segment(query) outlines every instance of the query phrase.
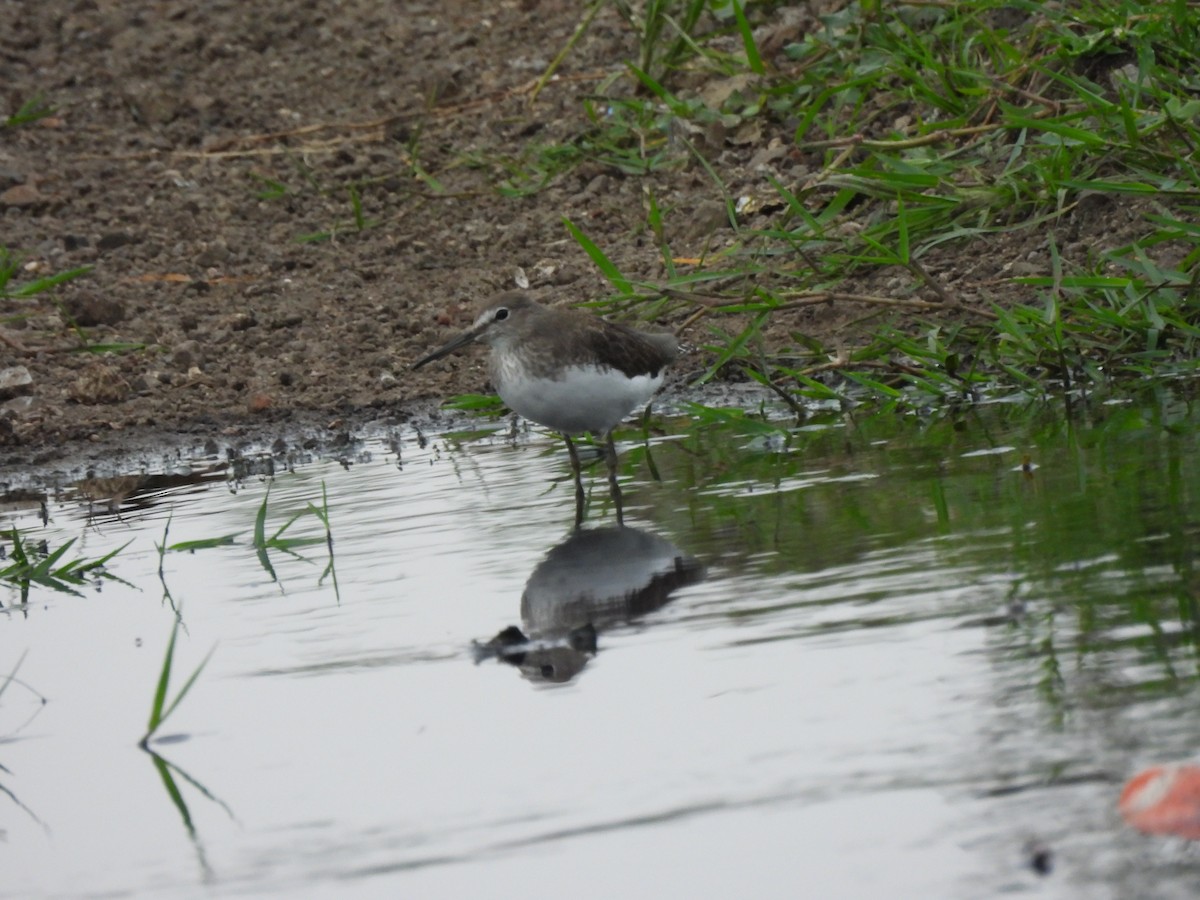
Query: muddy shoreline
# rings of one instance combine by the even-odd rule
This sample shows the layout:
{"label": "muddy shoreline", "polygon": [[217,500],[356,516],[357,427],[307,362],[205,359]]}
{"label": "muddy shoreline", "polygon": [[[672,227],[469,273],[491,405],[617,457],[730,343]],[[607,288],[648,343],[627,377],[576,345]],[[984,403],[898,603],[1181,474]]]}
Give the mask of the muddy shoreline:
{"label": "muddy shoreline", "polygon": [[[16,286],[84,266],[86,274],[42,294],[5,300],[0,325],[0,370],[16,374],[0,391],[0,473],[100,466],[109,458],[196,446],[340,441],[339,435],[437,416],[437,400],[487,389],[479,352],[410,372],[410,364],[469,322],[479,300],[524,283],[544,302],[575,305],[609,294],[612,288],[563,226],[564,217],[579,225],[628,277],[654,284],[666,277],[661,248],[646,226],[648,191],[664,211],[665,238],[681,258],[703,257],[739,241],[707,170],[686,153],[638,176],[594,160],[554,172],[542,164],[588,131],[585,109],[600,85],[612,85],[637,52],[637,37],[607,6],[534,101],[536,82],[580,24],[577,3],[527,0],[494,5],[418,2],[395,7],[353,0],[330,9],[302,0],[266,4],[169,2],[22,4],[8,0],[0,57],[6,64],[5,115],[34,100],[49,112],[37,121],[0,131],[0,241],[16,263]],[[1045,233],[1020,230],[988,236],[986,247],[940,246],[923,258],[923,267],[960,306],[944,320],[969,320],[972,308],[1028,299],[1010,276],[1047,265]],[[821,157],[796,150],[793,123],[765,119],[752,139],[736,133],[693,136],[696,146],[720,169],[730,196],[757,197],[776,184],[800,184],[822,166]],[[861,343],[885,322],[901,329],[913,323],[901,313],[829,302],[774,315],[761,336],[762,352],[793,344],[797,333],[832,351]],[[1128,241],[1141,222],[1136,199],[1099,197],[1070,213],[1063,258]],[[783,9],[762,24],[765,48],[818,25],[821,3]],[[908,279],[882,266],[843,286],[864,295],[907,290]],[[673,87],[681,96],[706,97],[715,73],[681,73]],[[696,345],[721,343],[703,320],[682,336]],[[745,228],[770,228],[779,211],[746,212]],[[682,309],[656,325],[678,330],[690,311]],[[728,315],[715,326],[734,335],[746,320]]]}

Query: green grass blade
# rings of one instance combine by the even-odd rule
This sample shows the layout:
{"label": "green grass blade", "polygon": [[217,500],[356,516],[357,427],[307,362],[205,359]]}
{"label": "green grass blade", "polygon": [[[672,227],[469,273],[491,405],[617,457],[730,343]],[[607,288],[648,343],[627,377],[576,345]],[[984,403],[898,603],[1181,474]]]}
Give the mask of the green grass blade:
{"label": "green grass blade", "polygon": [[703,384],[710,380],[719,370],[731,360],[741,354],[746,344],[759,333],[763,324],[770,315],[771,310],[766,310],[759,313],[745,329],[732,340],[727,342],[717,355],[716,359],[696,383]]}
{"label": "green grass blade", "polygon": [[56,563],[76,541],[76,538],[71,538],[51,553],[37,563],[31,570],[31,574],[37,576],[48,575],[51,571]]}
{"label": "green grass blade", "polygon": [[166,701],[173,664],[174,652],[181,619],[177,614],[174,619],[170,637],[153,698],[152,707],[147,730],[140,743],[144,749],[152,737],[188,693],[205,667],[215,651],[215,645],[192,673],[168,706]]}
{"label": "green grass blade", "polygon": [[325,538],[329,556],[327,564],[317,583],[322,584],[326,577],[330,577],[334,587],[336,598],[340,604],[340,587],[338,582],[335,564],[334,545],[329,509],[326,483],[322,479],[322,505],[319,509],[314,505],[310,503],[309,508],[325,527]]}
{"label": "green grass blade", "polygon": [[679,100],[673,95],[660,83],[646,72],[634,65],[627,63],[627,67],[644,86],[657,96],[670,109],[672,113],[682,118],[691,118],[691,111],[687,105]]}
{"label": "green grass blade", "polygon": [[307,513],[307,510],[302,510],[293,514],[265,543],[269,546],[275,546],[281,543],[280,538],[297,520]]}
{"label": "green grass blade", "polygon": [[365,220],[360,193],[356,185],[349,186],[349,193],[354,223],[357,230],[361,232],[365,229]]}
{"label": "green grass blade", "polygon": [[46,291],[54,287],[82,276],[91,270],[92,266],[83,266],[34,280],[21,285],[11,291],[7,291],[2,295],[12,298],[27,298]]}
{"label": "green grass blade", "polygon": [[2,124],[6,127],[13,128],[28,124],[53,115],[56,109],[52,106],[45,103],[40,95],[36,95],[30,99],[24,102],[16,112],[6,117]]}
{"label": "green grass blade", "polygon": [[633,294],[634,290],[632,282],[622,274],[618,268],[591,239],[568,218],[563,216],[563,223],[572,236],[608,280],[617,290],[626,295]]}
{"label": "green grass blade", "polygon": [[104,344],[91,343],[69,349],[73,353],[84,353],[95,354],[116,353],[137,352],[146,349],[146,345],[142,343],[126,342],[116,342]]}
{"label": "green grass blade", "polygon": [[758,50],[751,27],[745,14],[743,6],[745,0],[732,0],[732,6],[737,26],[741,35],[748,65],[751,71],[759,75],[766,75],[766,70]]}
{"label": "green grass blade", "polygon": [[255,547],[261,548],[266,546],[267,542],[265,534],[265,525],[270,488],[268,488],[257,512],[255,521],[253,542]]}
{"label": "green grass blade", "polygon": [[177,615],[174,619],[169,640],[153,698],[151,713],[148,722],[147,731],[143,739],[143,745],[157,729],[163,720],[163,710],[169,685],[174,652],[180,621]]}
{"label": "green grass blade", "polygon": [[215,537],[176,542],[166,547],[167,551],[180,551],[193,552],[197,550],[233,545],[240,534],[240,532]]}
{"label": "green grass blade", "polygon": [[216,646],[214,645],[185,682],[168,707],[163,712],[159,722],[165,721],[178,706],[190,690],[203,670],[207,665],[215,652]]}

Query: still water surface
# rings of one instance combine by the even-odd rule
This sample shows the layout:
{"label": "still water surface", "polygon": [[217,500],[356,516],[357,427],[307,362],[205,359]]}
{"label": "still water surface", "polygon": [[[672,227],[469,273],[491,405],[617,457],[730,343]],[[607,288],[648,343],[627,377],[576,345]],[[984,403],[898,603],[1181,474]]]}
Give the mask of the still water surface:
{"label": "still water surface", "polygon": [[[1114,807],[1123,780],[1144,764],[1193,756],[1200,732],[1196,652],[1200,510],[1196,409],[1164,397],[1149,404],[1100,404],[1082,415],[1001,405],[933,419],[836,417],[773,436],[747,422],[708,426],[679,422],[647,443],[631,432],[622,449],[628,530],[615,529],[599,464],[585,532],[575,535],[566,453],[546,434],[423,437],[405,431],[267,478],[218,472],[206,483],[146,492],[108,510],[67,487],[50,499],[45,527],[32,509],[6,516],[31,540],[78,540],[68,554],[95,557],[128,543],[107,568],[117,578],[75,597],[34,586],[24,607],[16,590],[0,587],[0,672],[22,667],[0,700],[0,848],[0,897],[223,896],[517,897],[551,889],[575,897],[1190,897],[1200,888],[1200,852],[1126,830]],[[139,748],[174,617],[163,583],[181,612],[172,694],[214,646],[213,658],[147,753]],[[275,582],[250,543],[267,489],[267,535],[301,512],[287,536],[324,536],[309,507],[325,488],[334,539],[335,592],[324,543],[268,554]],[[158,550],[170,518],[168,544],[237,533],[232,545],[166,554],[160,582]],[[532,642],[500,648],[489,640],[514,625]],[[1050,873],[1033,871],[1029,842],[1049,851]]]}

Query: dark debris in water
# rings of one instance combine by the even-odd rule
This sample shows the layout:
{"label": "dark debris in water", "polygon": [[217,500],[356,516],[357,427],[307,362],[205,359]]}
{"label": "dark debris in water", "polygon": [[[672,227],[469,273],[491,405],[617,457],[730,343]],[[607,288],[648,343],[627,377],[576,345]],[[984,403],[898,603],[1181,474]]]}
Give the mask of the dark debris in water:
{"label": "dark debris in water", "polygon": [[596,654],[598,647],[597,631],[591,622],[572,630],[561,637],[549,639],[530,639],[517,625],[508,626],[487,642],[472,641],[472,653],[477,664],[489,659],[496,659],[519,667],[524,665],[531,653],[559,649],[565,649],[579,653]]}
{"label": "dark debris in water", "polygon": [[1027,842],[1024,848],[1028,866],[1038,875],[1045,876],[1051,874],[1054,864],[1054,854],[1052,848],[1043,841],[1034,839]]}

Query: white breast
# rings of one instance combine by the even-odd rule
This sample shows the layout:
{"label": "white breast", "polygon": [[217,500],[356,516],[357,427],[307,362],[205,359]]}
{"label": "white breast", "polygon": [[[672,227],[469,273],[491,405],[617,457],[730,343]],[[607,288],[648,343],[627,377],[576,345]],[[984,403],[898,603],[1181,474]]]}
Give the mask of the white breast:
{"label": "white breast", "polygon": [[646,403],[664,381],[661,371],[657,376],[641,375],[630,378],[618,370],[589,366],[566,368],[557,379],[533,377],[520,365],[503,365],[492,370],[492,378],[501,397],[508,406],[520,415],[546,427],[569,434],[576,434],[588,431],[604,434],[636,408]]}

